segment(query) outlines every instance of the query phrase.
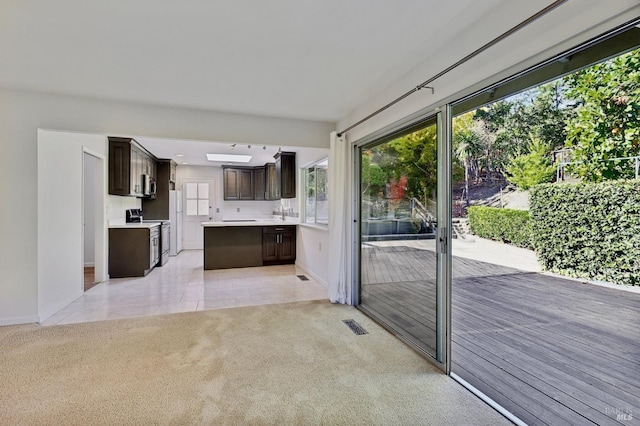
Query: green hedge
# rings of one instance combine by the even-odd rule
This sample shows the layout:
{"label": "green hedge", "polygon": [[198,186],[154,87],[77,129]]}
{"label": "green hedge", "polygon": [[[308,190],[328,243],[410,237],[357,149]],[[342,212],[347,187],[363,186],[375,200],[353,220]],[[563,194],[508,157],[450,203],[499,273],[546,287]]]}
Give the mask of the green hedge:
{"label": "green hedge", "polygon": [[469,225],[472,233],[480,237],[505,242],[521,247],[528,248],[532,248],[529,221],[529,212],[520,210],[477,206],[471,206],[468,210]]}
{"label": "green hedge", "polygon": [[562,184],[545,184],[534,187],[530,194],[530,204],[532,240],[540,261],[546,269],[571,276],[630,285],[640,285],[640,181],[619,181],[598,183]]}

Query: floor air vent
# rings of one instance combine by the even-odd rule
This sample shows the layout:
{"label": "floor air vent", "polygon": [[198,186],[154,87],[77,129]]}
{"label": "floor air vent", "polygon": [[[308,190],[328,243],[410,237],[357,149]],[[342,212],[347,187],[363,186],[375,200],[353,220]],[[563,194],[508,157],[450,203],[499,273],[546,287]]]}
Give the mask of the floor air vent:
{"label": "floor air vent", "polygon": [[344,323],[357,335],[364,335],[369,333],[353,319],[348,319],[350,320],[343,320],[343,324]]}
{"label": "floor air vent", "polygon": [[310,279],[305,275],[297,275],[298,278],[302,281],[307,281]]}

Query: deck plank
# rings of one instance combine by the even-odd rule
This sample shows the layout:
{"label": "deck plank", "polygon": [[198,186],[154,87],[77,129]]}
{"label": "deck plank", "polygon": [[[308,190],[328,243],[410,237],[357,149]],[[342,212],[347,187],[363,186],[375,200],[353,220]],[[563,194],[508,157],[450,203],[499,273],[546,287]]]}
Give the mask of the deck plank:
{"label": "deck plank", "polygon": [[[452,359],[453,371],[529,424],[593,424],[616,425],[633,423],[615,420],[616,409],[640,411],[640,294],[595,286],[546,274],[533,273],[473,260],[454,257],[453,264]],[[379,318],[397,328],[405,328],[414,340],[419,339],[434,352],[436,319],[435,254],[432,250],[419,249],[396,242],[394,247],[370,244],[363,252],[362,293],[364,306]]]}

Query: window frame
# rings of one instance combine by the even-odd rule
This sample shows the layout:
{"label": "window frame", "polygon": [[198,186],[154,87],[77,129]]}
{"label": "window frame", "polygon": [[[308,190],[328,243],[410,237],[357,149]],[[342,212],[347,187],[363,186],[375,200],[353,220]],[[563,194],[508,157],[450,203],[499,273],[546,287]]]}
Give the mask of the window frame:
{"label": "window frame", "polygon": [[[324,157],[319,160],[309,164],[302,169],[303,174],[304,189],[303,213],[301,223],[306,224],[328,227],[329,221],[328,202],[329,198],[328,191],[328,157]],[[309,200],[309,177],[311,173],[314,177],[313,184],[313,214],[309,216],[310,211]],[[327,202],[326,218],[318,219],[318,202]],[[319,178],[318,180],[319,170],[323,170],[326,176],[324,180],[324,191],[319,192],[318,189]],[[321,198],[318,194],[322,194]]]}

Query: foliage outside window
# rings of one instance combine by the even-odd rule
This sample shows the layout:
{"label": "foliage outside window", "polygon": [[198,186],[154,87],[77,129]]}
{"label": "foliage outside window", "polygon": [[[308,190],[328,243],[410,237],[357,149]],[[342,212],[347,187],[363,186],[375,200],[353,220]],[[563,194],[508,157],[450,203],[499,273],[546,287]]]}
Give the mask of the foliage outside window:
{"label": "foliage outside window", "polygon": [[314,223],[328,225],[329,209],[327,192],[328,186],[328,159],[324,159],[319,162],[304,169],[305,193],[305,223]]}
{"label": "foliage outside window", "polygon": [[381,238],[388,239],[403,239],[409,234],[433,234],[436,225],[437,151],[437,130],[435,124],[371,147],[361,149],[360,164],[361,224],[361,235],[364,241],[377,241]]}
{"label": "foliage outside window", "polygon": [[535,136],[531,135],[531,143],[528,148],[530,153],[519,155],[512,159],[510,164],[505,167],[505,171],[507,175],[506,179],[517,186],[520,190],[527,190],[534,186],[539,184],[552,182],[556,174],[556,167],[551,161],[548,156],[548,150],[544,143]]}
{"label": "foliage outside window", "polygon": [[[453,151],[455,155],[454,174],[458,168],[465,172],[455,178],[453,184],[463,182],[468,190],[471,183],[491,182],[515,171],[539,175],[541,182],[547,180],[549,165],[541,156],[551,157],[551,153],[563,152],[563,160],[568,164],[567,170],[582,180],[595,182],[636,177],[636,158],[640,156],[640,48],[622,55],[459,116],[454,120]],[[537,164],[523,164],[533,158]],[[537,179],[526,179],[534,184]]]}
{"label": "foliage outside window", "polygon": [[574,184],[545,184],[534,187],[531,191],[531,229],[532,241],[541,264],[547,270],[571,276],[628,285],[640,285],[640,180],[610,180],[598,183],[585,182]]}
{"label": "foliage outside window", "polygon": [[573,151],[571,171],[587,181],[598,182],[606,180],[634,178],[634,161],[628,161],[629,157],[640,156],[640,49],[625,54],[575,73],[565,78],[568,88],[567,95],[575,101],[577,113],[567,123],[567,144]]}

